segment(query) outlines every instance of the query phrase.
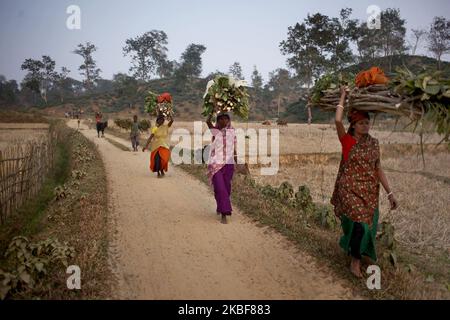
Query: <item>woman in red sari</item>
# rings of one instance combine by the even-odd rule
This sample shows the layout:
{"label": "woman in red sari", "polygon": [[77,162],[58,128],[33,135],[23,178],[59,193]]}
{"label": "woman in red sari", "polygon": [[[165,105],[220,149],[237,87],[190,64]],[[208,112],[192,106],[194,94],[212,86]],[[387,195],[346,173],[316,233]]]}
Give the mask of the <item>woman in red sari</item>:
{"label": "woman in red sari", "polygon": [[386,191],[392,211],[397,208],[398,204],[390,188],[385,174],[380,165],[380,154],[378,140],[369,135],[370,119],[368,112],[354,111],[349,113],[348,118],[350,125],[347,133],[342,122],[346,92],[346,88],[341,88],[340,104],[336,108],[335,122],[338,136],[342,146],[342,156],[331,202],[334,207],[335,214],[340,219],[344,235],[340,239],[340,246],[352,257],[351,261],[350,270],[356,277],[362,277],[361,268],[361,259],[363,254],[376,262],[375,242],[379,213],[378,207],[380,183]]}

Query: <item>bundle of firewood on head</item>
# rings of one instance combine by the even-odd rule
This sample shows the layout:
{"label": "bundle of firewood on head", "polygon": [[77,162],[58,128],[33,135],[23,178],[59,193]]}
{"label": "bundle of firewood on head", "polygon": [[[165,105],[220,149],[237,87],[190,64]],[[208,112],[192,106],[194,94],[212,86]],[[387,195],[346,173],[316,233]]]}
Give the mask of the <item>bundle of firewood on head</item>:
{"label": "bundle of firewood on head", "polygon": [[309,106],[318,107],[326,111],[335,111],[340,99],[340,86],[344,85],[348,87],[347,103],[348,111],[357,110],[378,113],[384,113],[396,116],[405,116],[416,122],[425,119],[431,121],[435,126],[438,133],[444,136],[444,140],[448,140],[450,133],[450,80],[443,77],[441,72],[428,73],[426,72],[416,75],[407,69],[397,68],[395,77],[388,79],[384,74],[382,70],[373,66],[370,70],[360,72],[354,81],[350,78],[345,79],[342,75],[326,75],[316,82],[308,102]]}
{"label": "bundle of firewood on head", "polygon": [[230,76],[218,76],[213,80],[209,81],[203,98],[204,100],[202,116],[208,116],[212,114],[217,115],[221,113],[227,113],[232,111],[233,113],[243,119],[248,119],[249,111],[249,105],[248,98],[249,96],[246,89],[247,83],[243,80],[237,80]]}
{"label": "bundle of firewood on head", "polygon": [[172,98],[169,93],[165,93],[158,95],[150,91],[149,91],[147,96],[145,100],[145,111],[151,115],[158,116],[162,115],[163,117],[173,116],[173,111]]}

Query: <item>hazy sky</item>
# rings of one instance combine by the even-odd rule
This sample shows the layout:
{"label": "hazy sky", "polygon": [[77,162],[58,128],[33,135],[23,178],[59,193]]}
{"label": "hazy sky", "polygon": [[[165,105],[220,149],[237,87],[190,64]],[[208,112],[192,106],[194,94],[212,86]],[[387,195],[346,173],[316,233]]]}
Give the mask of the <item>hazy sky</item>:
{"label": "hazy sky", "polygon": [[[130,62],[128,57],[123,57],[122,48],[126,39],[137,36],[153,29],[166,31],[168,38],[169,58],[178,60],[187,45],[191,43],[203,44],[208,48],[203,56],[203,76],[216,70],[226,71],[234,61],[239,61],[243,68],[244,74],[248,80],[255,64],[266,80],[269,72],[280,67],[286,67],[286,57],[280,54],[279,43],[286,38],[287,27],[303,20],[307,14],[319,12],[331,16],[338,16],[340,9],[344,7],[353,8],[353,17],[366,21],[367,17],[366,10],[369,5],[378,5],[381,9],[390,8],[399,8],[403,18],[407,20],[408,32],[412,28],[427,28],[435,15],[450,17],[450,0],[399,0],[395,1],[373,0],[310,0],[306,1],[282,0],[230,0],[226,1],[202,0],[168,0],[162,1],[146,0],[129,0],[125,1],[99,0],[68,1],[64,0],[0,0],[0,74],[19,80],[23,79],[24,73],[19,67],[26,58],[39,58],[43,55],[49,55],[56,61],[58,70],[64,65],[71,70],[70,76],[79,79],[78,67],[82,58],[70,52],[81,42],[91,41],[99,48],[94,57],[102,71],[102,78],[111,79],[114,73],[128,72]],[[81,10],[81,30],[70,30],[65,26],[68,15],[65,11],[69,5],[78,5]],[[423,49],[417,53],[426,53]]]}

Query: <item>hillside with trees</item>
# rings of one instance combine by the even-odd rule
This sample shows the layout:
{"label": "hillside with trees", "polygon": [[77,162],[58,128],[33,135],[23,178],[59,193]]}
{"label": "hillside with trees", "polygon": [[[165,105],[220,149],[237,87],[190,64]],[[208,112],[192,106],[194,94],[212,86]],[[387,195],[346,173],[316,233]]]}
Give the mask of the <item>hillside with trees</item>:
{"label": "hillside with trees", "polygon": [[[250,79],[246,79],[249,85],[250,101],[250,120],[260,120],[270,118],[281,118],[294,122],[307,122],[310,114],[315,121],[327,120],[329,116],[317,110],[306,110],[308,91],[321,76],[328,73],[348,73],[355,74],[374,65],[382,68],[388,76],[393,76],[397,67],[406,67],[415,73],[425,70],[441,70],[445,76],[450,75],[450,63],[442,60],[443,56],[450,53],[450,21],[442,17],[435,17],[427,29],[411,29],[412,39],[406,37],[406,21],[402,18],[398,9],[387,8],[380,14],[380,29],[370,29],[365,21],[352,18],[352,9],[344,7],[336,18],[319,13],[310,14],[302,21],[288,27],[286,38],[279,43],[280,52],[287,57],[287,68],[279,68],[271,72],[265,80],[255,65]],[[125,40],[122,55],[132,58],[128,74],[118,73],[111,79],[103,79],[94,56],[101,49],[91,42],[81,43],[71,52],[81,58],[78,72],[82,80],[76,80],[70,76],[71,70],[63,66],[57,71],[55,61],[47,54],[38,59],[28,58],[21,65],[22,70],[27,72],[22,82],[0,76],[0,107],[4,109],[41,109],[52,113],[63,114],[79,108],[88,113],[99,111],[106,112],[143,112],[144,101],[148,90],[156,92],[170,92],[173,96],[176,115],[182,119],[199,119],[202,107],[202,97],[207,82],[219,74],[230,74],[239,79],[244,79],[241,63],[236,61],[225,71],[217,70],[202,78],[202,56],[207,50],[206,45],[190,43],[177,61],[168,59],[168,36],[163,30],[151,30],[139,36]],[[431,57],[416,55],[417,48],[427,48]]]}

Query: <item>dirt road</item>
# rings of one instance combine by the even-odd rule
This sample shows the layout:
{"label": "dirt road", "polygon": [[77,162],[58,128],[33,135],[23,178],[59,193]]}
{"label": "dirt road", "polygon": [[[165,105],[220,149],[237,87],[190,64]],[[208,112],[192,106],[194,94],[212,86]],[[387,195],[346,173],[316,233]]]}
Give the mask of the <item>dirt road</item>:
{"label": "dirt road", "polygon": [[[172,165],[164,179],[158,179],[148,169],[149,153],[121,151],[106,140],[97,137],[96,131],[83,126],[81,132],[98,146],[107,170],[109,197],[116,231],[111,246],[111,259],[118,279],[113,298],[126,299],[348,299],[355,298],[349,288],[345,288],[342,280],[336,278],[324,267],[317,264],[312,257],[299,251],[287,240],[275,232],[257,226],[235,208],[229,224],[221,225],[215,211],[215,203],[213,195],[208,187]],[[130,142],[105,134],[109,137],[127,146]],[[76,129],[76,121],[70,120],[68,124]]]}

